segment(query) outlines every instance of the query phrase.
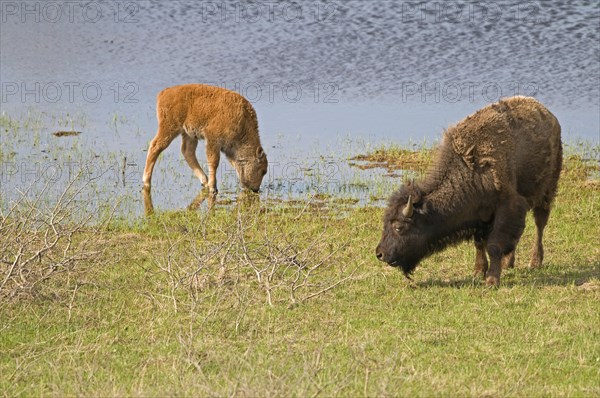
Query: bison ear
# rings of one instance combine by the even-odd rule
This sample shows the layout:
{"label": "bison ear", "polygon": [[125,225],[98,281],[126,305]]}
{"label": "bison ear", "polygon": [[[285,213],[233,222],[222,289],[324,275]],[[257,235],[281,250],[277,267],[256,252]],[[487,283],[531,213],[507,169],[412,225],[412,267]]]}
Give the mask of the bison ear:
{"label": "bison ear", "polygon": [[257,149],[256,154],[258,159],[260,159],[264,157],[265,155],[264,151],[261,145]]}
{"label": "bison ear", "polygon": [[430,213],[431,209],[431,203],[427,200],[422,200],[417,210],[420,214],[426,214]]}

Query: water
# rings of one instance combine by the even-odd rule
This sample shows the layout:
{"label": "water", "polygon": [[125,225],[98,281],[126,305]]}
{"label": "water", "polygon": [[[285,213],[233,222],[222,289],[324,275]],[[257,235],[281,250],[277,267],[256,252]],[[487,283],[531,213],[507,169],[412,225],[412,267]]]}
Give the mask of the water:
{"label": "water", "polygon": [[[262,140],[272,165],[263,195],[287,199],[319,191],[366,200],[388,194],[399,182],[381,176],[383,172],[348,169],[345,159],[382,143],[396,142],[404,145],[436,142],[445,127],[501,96],[517,94],[535,95],[555,113],[561,122],[565,141],[600,141],[600,3],[593,1],[567,2],[423,2],[367,1],[254,2],[220,1],[124,2],[1,2],[0,54],[1,111],[7,117],[29,122],[16,134],[2,130],[2,194],[25,188],[36,179],[49,180],[50,170],[61,169],[50,181],[58,188],[65,185],[69,175],[82,168],[95,188],[88,196],[95,203],[105,198],[128,197],[132,213],[141,212],[139,191],[146,146],[156,131],[155,96],[162,88],[180,83],[203,82],[235,89],[250,99],[258,112]],[[199,186],[180,155],[176,142],[159,161],[155,175],[153,197],[157,208],[180,208],[196,196]],[[223,162],[219,181],[222,194],[236,192],[236,178]],[[50,133],[69,128],[84,132],[78,137],[55,138]]]}

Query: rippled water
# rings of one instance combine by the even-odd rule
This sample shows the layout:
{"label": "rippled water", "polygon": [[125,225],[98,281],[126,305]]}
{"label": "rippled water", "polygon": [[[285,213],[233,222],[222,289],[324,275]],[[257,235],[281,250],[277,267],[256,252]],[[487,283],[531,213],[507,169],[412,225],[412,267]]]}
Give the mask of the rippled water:
{"label": "rippled water", "polygon": [[[375,194],[357,181],[381,178],[378,190],[386,192],[397,183],[359,170],[349,170],[341,160],[383,142],[435,142],[443,128],[502,95],[523,94],[538,96],[560,119],[567,142],[581,138],[598,143],[600,139],[600,3],[595,1],[483,2],[312,1],[302,2],[175,1],[165,2],[18,2],[2,1],[0,12],[0,73],[2,114],[28,123],[17,135],[2,131],[3,192],[20,187],[47,169],[48,162],[92,164],[111,182],[100,184],[109,195],[126,193],[137,199],[146,148],[156,129],[154,103],[157,92],[170,85],[191,82],[211,83],[239,91],[250,99],[258,111],[261,136],[274,167],[269,184],[271,195],[285,197],[319,189],[318,183],[333,176],[329,190],[367,197]],[[154,198],[157,206],[178,208],[195,194],[198,187],[174,144],[160,161],[156,174]],[[83,131],[81,136],[57,139],[50,135],[54,130],[71,128]],[[230,192],[236,188],[235,177],[224,167],[221,186]],[[29,170],[22,163],[40,163]]]}

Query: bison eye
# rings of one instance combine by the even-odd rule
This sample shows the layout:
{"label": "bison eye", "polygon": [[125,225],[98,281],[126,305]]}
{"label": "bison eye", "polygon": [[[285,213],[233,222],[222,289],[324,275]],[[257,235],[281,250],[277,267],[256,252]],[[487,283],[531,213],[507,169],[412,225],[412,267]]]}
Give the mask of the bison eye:
{"label": "bison eye", "polygon": [[393,223],[392,224],[392,229],[393,227],[395,231],[399,233],[401,232],[401,226],[400,222],[395,222]]}

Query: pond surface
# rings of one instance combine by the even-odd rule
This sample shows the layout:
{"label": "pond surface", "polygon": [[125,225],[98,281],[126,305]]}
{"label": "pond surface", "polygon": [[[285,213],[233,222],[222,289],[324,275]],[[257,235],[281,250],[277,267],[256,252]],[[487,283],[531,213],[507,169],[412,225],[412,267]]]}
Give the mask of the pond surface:
{"label": "pond surface", "polygon": [[[385,143],[419,146],[436,142],[444,128],[501,96],[517,94],[534,95],[547,105],[561,121],[564,140],[598,143],[600,132],[600,3],[595,1],[485,2],[308,1],[304,2],[175,1],[65,2],[1,2],[0,45],[2,193],[6,198],[34,183],[34,190],[48,183],[47,192],[59,192],[73,175],[84,169],[90,210],[104,199],[127,197],[128,213],[141,214],[141,176],[148,143],[156,132],[155,95],[166,86],[191,82],[210,83],[238,91],[251,100],[258,113],[261,137],[272,166],[262,196],[279,200],[299,198],[315,192],[357,199],[364,203],[386,197],[401,180],[384,176],[386,170],[362,170],[347,167],[347,158]],[[195,198],[200,187],[182,158],[177,142],[159,160],[153,181],[153,202],[158,209],[180,209]],[[236,196],[237,180],[229,165],[221,164],[219,183],[222,195]],[[54,131],[81,131],[79,136],[54,137]],[[204,160],[203,145],[199,146],[199,158]]]}

